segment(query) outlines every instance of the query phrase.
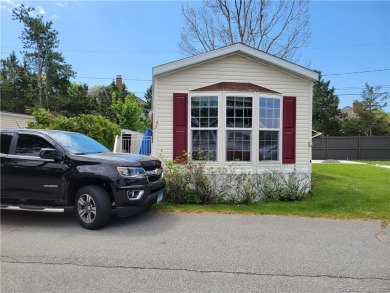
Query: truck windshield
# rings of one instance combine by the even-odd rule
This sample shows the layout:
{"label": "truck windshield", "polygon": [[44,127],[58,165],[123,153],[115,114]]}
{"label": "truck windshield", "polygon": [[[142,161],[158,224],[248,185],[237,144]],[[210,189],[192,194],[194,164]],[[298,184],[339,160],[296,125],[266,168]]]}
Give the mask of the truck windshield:
{"label": "truck windshield", "polygon": [[63,132],[55,132],[50,135],[68,151],[73,154],[78,155],[88,154],[101,153],[110,152],[107,148],[98,142],[93,139],[89,137],[79,133]]}

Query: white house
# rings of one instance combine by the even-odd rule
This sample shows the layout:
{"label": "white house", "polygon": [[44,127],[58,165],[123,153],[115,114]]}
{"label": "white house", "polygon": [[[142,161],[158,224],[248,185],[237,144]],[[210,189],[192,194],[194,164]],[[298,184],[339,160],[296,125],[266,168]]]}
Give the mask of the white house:
{"label": "white house", "polygon": [[306,173],[311,174],[312,98],[313,83],[318,80],[318,74],[313,71],[242,44],[237,44],[158,66],[153,68],[153,155],[174,159],[186,152],[191,153],[195,160],[200,152],[207,157],[209,166],[230,166],[234,161],[243,171],[258,172],[269,169],[300,170]]}
{"label": "white house", "polygon": [[29,121],[34,121],[34,116],[30,115],[0,111],[0,128],[3,129],[11,129],[26,128]]}

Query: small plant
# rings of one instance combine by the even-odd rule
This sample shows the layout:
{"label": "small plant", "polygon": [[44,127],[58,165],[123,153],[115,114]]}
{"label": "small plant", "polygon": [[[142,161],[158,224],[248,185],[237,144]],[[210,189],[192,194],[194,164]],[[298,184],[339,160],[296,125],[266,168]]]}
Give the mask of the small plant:
{"label": "small plant", "polygon": [[311,185],[309,177],[306,173],[299,173],[295,170],[291,173],[283,175],[283,182],[285,186],[284,191],[280,196],[279,200],[284,201],[296,201],[296,200],[300,201],[305,199],[308,195]]}
{"label": "small plant", "polygon": [[187,203],[187,187],[189,183],[189,177],[186,169],[184,165],[180,164],[176,164],[174,160],[169,160],[165,162],[164,170],[165,170],[166,187],[165,200],[171,203],[180,204]]}
{"label": "small plant", "polygon": [[256,190],[256,179],[254,175],[238,169],[234,164],[228,174],[227,179],[228,184],[230,191],[226,193],[226,200],[228,203],[241,204],[250,204],[259,200],[258,193]]}
{"label": "small plant", "polygon": [[283,188],[282,179],[280,173],[275,170],[271,171],[268,171],[261,173],[255,175],[255,188],[259,195],[259,199],[266,201],[279,200],[279,199],[283,192],[284,186]]}

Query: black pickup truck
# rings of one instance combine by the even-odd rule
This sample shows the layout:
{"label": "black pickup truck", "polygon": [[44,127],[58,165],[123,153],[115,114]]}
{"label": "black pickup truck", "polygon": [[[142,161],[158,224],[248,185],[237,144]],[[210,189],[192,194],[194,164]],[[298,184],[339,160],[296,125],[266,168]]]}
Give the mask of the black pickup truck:
{"label": "black pickup truck", "polygon": [[133,154],[113,153],[96,141],[89,137],[79,133],[54,130],[39,130],[19,129],[17,130],[1,130],[1,209],[11,209],[60,211],[69,206],[74,206],[75,214],[81,225],[87,229],[97,229],[105,225],[110,221],[114,209],[119,217],[129,216],[143,211],[162,199],[166,187],[160,160],[150,157]]}

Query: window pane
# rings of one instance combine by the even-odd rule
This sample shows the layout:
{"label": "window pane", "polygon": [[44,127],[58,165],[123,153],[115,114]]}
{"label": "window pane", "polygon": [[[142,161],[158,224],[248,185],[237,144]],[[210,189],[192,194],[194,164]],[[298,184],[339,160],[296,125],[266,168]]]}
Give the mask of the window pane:
{"label": "window pane", "polygon": [[18,139],[18,140],[15,153],[16,155],[33,156],[39,156],[39,154],[42,148],[51,148],[52,146],[45,140],[39,137],[30,135],[20,135]]}
{"label": "window pane", "polygon": [[11,134],[1,134],[1,147],[0,152],[3,154],[8,154],[10,145],[11,144],[12,136]]}
{"label": "window pane", "polygon": [[278,161],[279,145],[279,131],[259,131],[259,160],[262,161]]}
{"label": "window pane", "polygon": [[228,96],[226,102],[227,106],[226,113],[226,127],[233,128],[252,128],[252,97],[244,97]]}
{"label": "window pane", "polygon": [[214,96],[206,96],[202,97],[191,97],[191,127],[218,127],[218,97]]}
{"label": "window pane", "polygon": [[251,130],[242,130],[238,131],[234,130],[226,130],[227,141],[226,160],[229,161],[251,161]]}
{"label": "window pane", "polygon": [[201,160],[216,161],[217,157],[216,155],[217,145],[217,130],[192,130],[192,155],[194,160]]}
{"label": "window pane", "polygon": [[276,98],[260,98],[259,105],[259,128],[279,128],[280,126],[280,100]]}

